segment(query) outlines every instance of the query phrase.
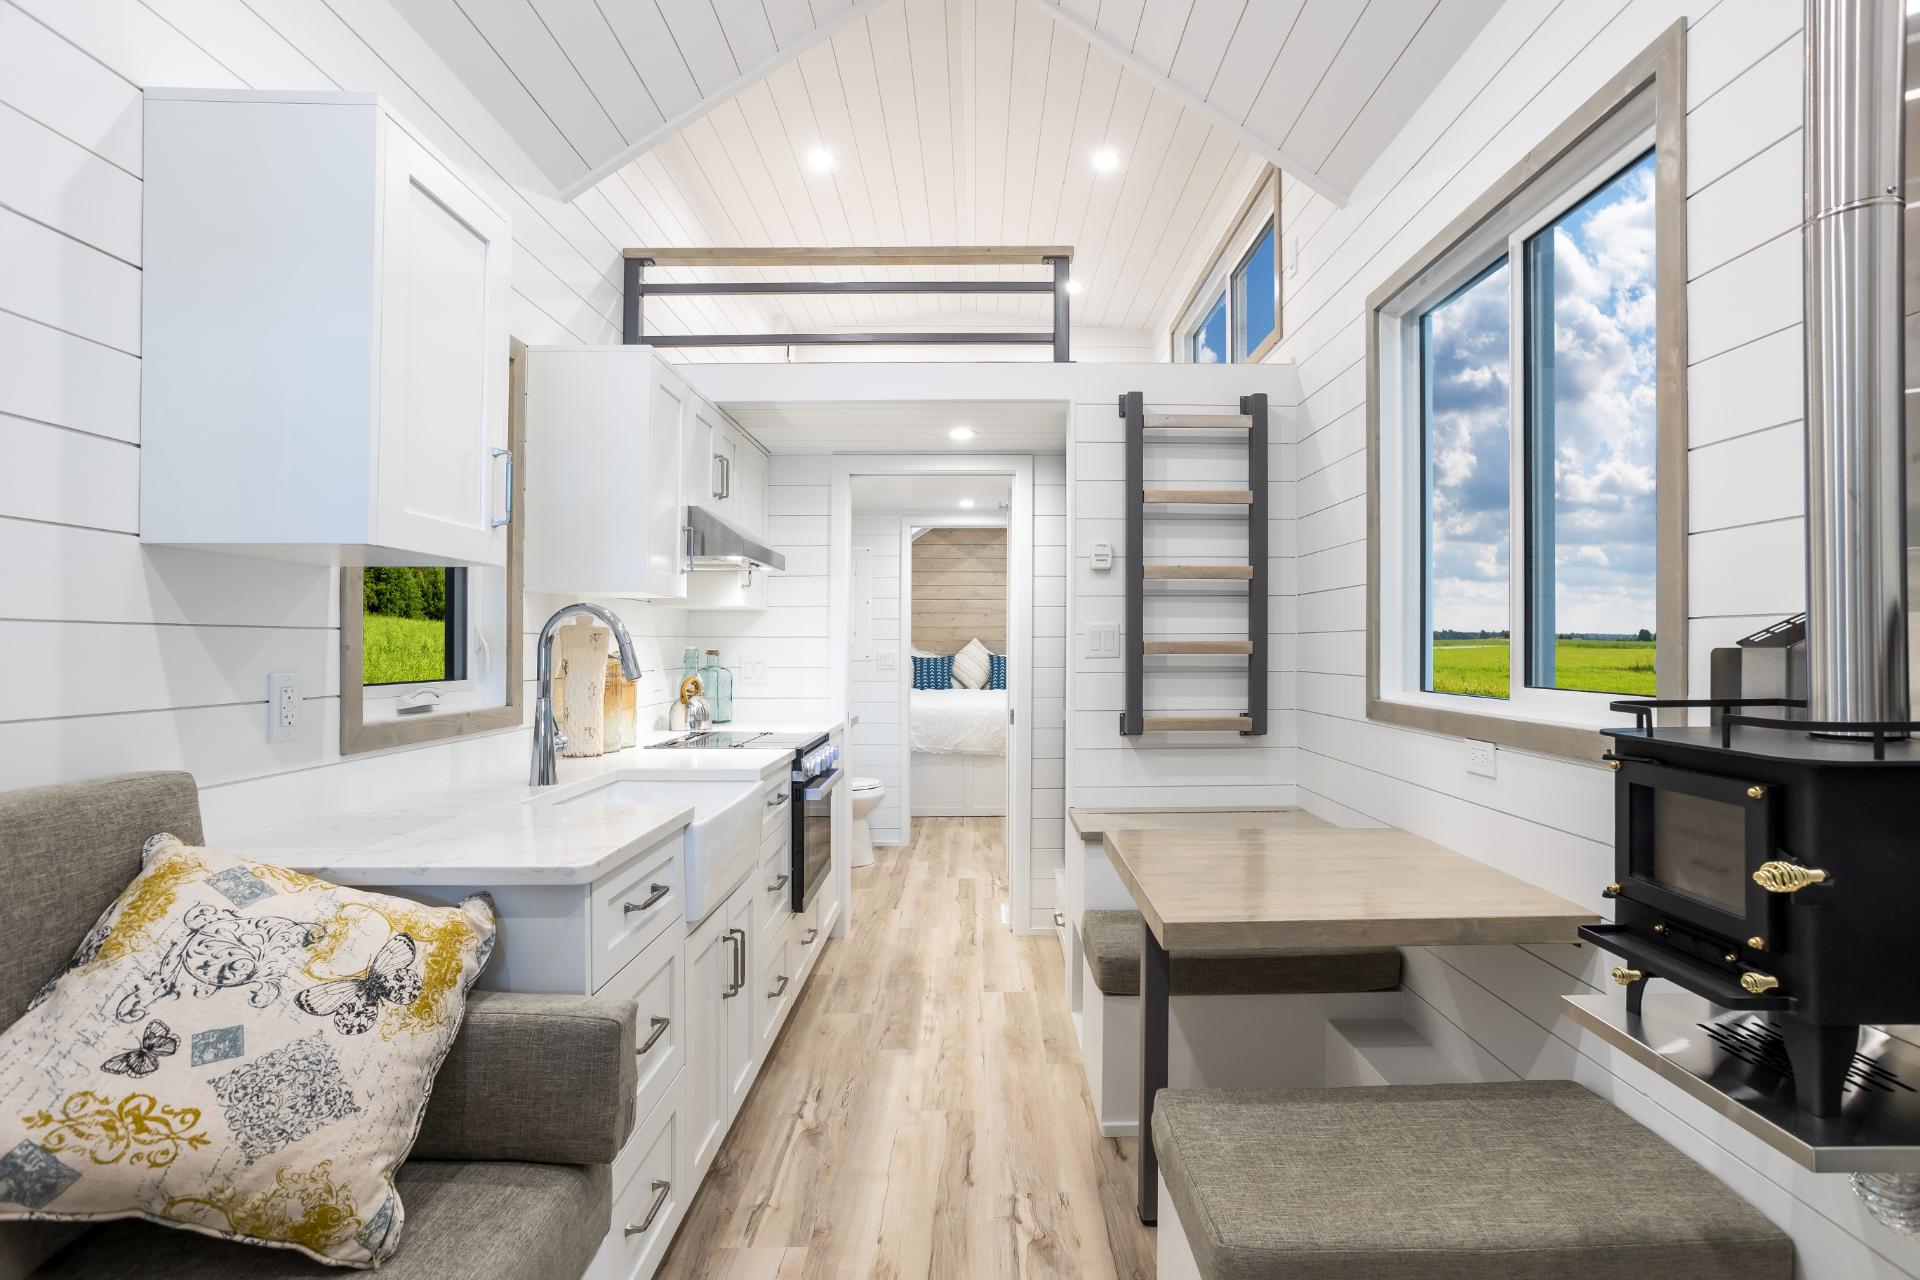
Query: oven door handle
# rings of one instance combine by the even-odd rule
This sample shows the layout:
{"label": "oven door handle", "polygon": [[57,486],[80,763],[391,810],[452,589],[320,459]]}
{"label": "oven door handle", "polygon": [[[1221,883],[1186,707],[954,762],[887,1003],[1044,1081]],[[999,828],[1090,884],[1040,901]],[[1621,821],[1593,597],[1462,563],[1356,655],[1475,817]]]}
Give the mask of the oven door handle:
{"label": "oven door handle", "polygon": [[1790,997],[1776,994],[1752,995],[1718,971],[1664,947],[1656,946],[1634,936],[1623,926],[1615,924],[1579,925],[1578,932],[1581,938],[1626,960],[1630,966],[1643,971],[1648,978],[1663,978],[1723,1008],[1761,1011],[1790,1009],[1794,1002]]}
{"label": "oven door handle", "polygon": [[803,792],[804,800],[814,801],[826,798],[839,783],[842,777],[843,770],[836,768],[811,780],[806,786]]}

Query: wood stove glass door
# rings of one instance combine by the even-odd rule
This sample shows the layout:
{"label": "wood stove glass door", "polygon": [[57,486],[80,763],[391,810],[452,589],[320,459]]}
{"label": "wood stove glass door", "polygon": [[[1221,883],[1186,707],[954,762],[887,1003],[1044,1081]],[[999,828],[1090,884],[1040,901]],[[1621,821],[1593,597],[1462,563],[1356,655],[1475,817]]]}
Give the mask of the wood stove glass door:
{"label": "wood stove glass door", "polygon": [[1751,879],[1752,869],[1770,855],[1773,789],[1748,779],[1698,773],[1625,759],[1619,789],[1619,852],[1627,895],[1655,909],[1738,940],[1762,923],[1752,912],[1765,912]]}

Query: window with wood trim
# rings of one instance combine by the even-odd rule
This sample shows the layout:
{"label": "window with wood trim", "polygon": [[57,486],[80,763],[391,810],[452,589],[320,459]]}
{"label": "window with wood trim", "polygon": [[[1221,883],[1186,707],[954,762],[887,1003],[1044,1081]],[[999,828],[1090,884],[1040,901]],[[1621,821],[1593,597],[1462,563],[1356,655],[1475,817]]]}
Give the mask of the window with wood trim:
{"label": "window with wood trim", "polygon": [[1267,168],[1237,212],[1232,223],[1208,259],[1207,266],[1182,309],[1171,337],[1174,360],[1196,364],[1258,362],[1278,342],[1281,330],[1281,295],[1279,271],[1279,171]]}
{"label": "window with wood trim", "polygon": [[1684,153],[1677,74],[1663,84],[1658,67],[1679,65],[1681,36],[1670,32],[1560,131],[1476,204],[1369,299],[1369,717],[1558,753],[1597,754],[1592,728],[1618,719],[1607,704],[1623,696],[1683,696],[1685,668],[1685,386],[1668,371],[1685,368],[1684,167],[1666,149]]}

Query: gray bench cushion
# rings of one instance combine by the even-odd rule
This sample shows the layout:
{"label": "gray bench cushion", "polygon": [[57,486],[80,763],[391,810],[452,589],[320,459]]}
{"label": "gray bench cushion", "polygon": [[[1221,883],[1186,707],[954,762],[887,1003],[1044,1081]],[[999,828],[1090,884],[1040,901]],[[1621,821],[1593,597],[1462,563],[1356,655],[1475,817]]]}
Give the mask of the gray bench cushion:
{"label": "gray bench cushion", "polygon": [[1161,1170],[1203,1277],[1219,1280],[1643,1280],[1656,1275],[1705,1280],[1792,1280],[1792,1245],[1783,1233],[1706,1171],[1609,1103],[1574,1082],[1531,1082],[1244,1092],[1164,1091],[1158,1097],[1152,1125]]}
{"label": "gray bench cushion", "polygon": [[[1172,956],[1169,991],[1174,995],[1335,993],[1389,990],[1400,984],[1402,956],[1395,948],[1332,949],[1287,948]],[[1082,941],[1095,984],[1107,996],[1138,996],[1143,937],[1141,913],[1130,910],[1087,910],[1082,917]]]}
{"label": "gray bench cushion", "polygon": [[[448,1280],[452,1277],[486,1277],[490,1280],[550,1280],[583,1274],[609,1228],[611,1207],[611,1166],[574,1166],[505,1162],[408,1161],[396,1177],[406,1216],[400,1249],[379,1273],[383,1280]],[[97,1225],[35,1273],[35,1280],[94,1280],[109,1276],[138,1277],[142,1280],[288,1280],[351,1275],[288,1250],[239,1244],[137,1220]]]}

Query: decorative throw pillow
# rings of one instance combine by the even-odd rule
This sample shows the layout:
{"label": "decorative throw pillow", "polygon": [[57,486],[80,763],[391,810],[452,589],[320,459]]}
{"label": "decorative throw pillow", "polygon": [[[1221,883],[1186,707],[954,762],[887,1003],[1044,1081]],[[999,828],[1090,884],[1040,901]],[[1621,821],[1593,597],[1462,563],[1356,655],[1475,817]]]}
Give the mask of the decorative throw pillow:
{"label": "decorative throw pillow", "polygon": [[495,913],[483,895],[448,909],[334,885],[302,874],[185,844],[165,833],[147,842],[141,872],[86,935],[68,966],[45,985],[26,1014],[0,1037],[0,1219],[108,1220],[134,1217],[224,1238],[293,1249],[331,1265],[376,1269],[398,1247],[404,1216],[392,1176],[413,1145],[435,1075],[459,1030],[467,995],[493,948]]}
{"label": "decorative throw pillow", "polygon": [[988,682],[986,687],[991,690],[1003,690],[1007,689],[1006,678],[1006,664],[1007,660],[1005,655],[993,654],[989,656],[990,673]]}
{"label": "decorative throw pillow", "polygon": [[912,660],[913,666],[913,688],[917,690],[945,690],[952,688],[952,673],[954,658],[950,656],[926,657],[913,656]]}
{"label": "decorative throw pillow", "polygon": [[990,651],[975,637],[953,657],[953,680],[962,687],[972,689],[984,688],[990,675],[989,659]]}

